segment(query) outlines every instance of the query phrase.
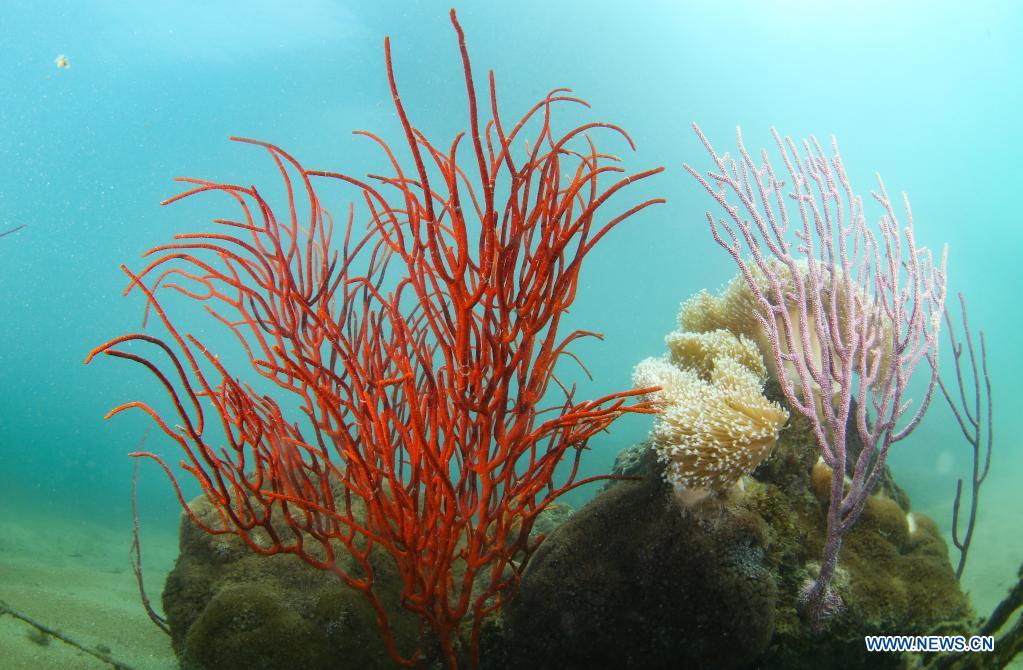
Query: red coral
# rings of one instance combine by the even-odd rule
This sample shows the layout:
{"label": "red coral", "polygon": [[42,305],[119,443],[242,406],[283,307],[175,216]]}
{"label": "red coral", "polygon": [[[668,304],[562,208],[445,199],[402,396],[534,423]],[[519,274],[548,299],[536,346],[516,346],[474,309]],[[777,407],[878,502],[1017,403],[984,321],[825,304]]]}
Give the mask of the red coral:
{"label": "red coral", "polygon": [[[410,124],[396,88],[387,41],[385,47],[389,83],[415,168],[409,174],[383,140],[363,132],[384,150],[394,174],[360,180],[343,174],[305,170],[292,156],[271,144],[235,138],[267,149],[287,188],[288,215],[280,221],[256,188],[184,179],[195,186],[167,203],[209,190],[224,193],[241,206],[241,220],[218,220],[219,232],[184,234],[146,254],[156,258],[128,286],[142,291],[170,334],[168,341],[140,333],[121,336],[92,351],[142,363],[161,381],[173,401],[178,429],[146,403],[126,403],[109,414],[133,407],[144,409],[186,453],[181,465],[195,477],[220,518],[216,524],[194,521],[211,533],[234,533],[260,554],[294,553],[318,568],[332,571],[371,601],[393,660],[411,666],[420,652],[404,657],[392,638],[384,605],[376,591],[372,553],[387,552],[401,577],[401,604],[423,618],[451,667],[455,667],[458,622],[471,615],[473,663],[477,662],[480,624],[510,594],[538,541],[529,537],[538,514],[557,497],[588,480],[575,476],[587,440],[625,412],[652,412],[649,403],[628,403],[648,389],[619,392],[591,401],[578,401],[554,372],[572,341],[596,334],[579,330],[559,337],[560,320],[574,299],[582,260],[610,229],[656,200],[646,201],[599,225],[594,218],[610,196],[661,169],[621,177],[606,187],[602,175],[623,172],[613,157],[599,153],[585,133],[602,128],[629,139],[617,126],[592,122],[556,137],[550,123],[555,105],[586,104],[563,89],[551,92],[512,127],[500,122],[492,72],[489,103],[492,116],[480,133],[476,96],[464,36],[452,11],[464,66],[473,175],[455,160],[464,132],[443,153]],[[276,387],[276,399],[242,382],[198,338],[177,330],[154,294],[161,285],[193,298],[233,332],[259,376]],[[369,222],[360,233],[350,206],[340,249],[332,220],[320,204],[312,178],[337,179],[359,189]],[[162,349],[163,364],[118,347],[138,341]],[[529,128],[537,131],[519,159],[511,149]],[[344,570],[335,553],[343,544],[359,569]],[[565,480],[555,477],[555,469],[569,453],[574,462]],[[287,421],[282,404],[293,406],[297,398],[303,420]],[[300,222],[299,211],[308,200],[308,219]],[[213,447],[214,435],[226,441],[226,448]]]}

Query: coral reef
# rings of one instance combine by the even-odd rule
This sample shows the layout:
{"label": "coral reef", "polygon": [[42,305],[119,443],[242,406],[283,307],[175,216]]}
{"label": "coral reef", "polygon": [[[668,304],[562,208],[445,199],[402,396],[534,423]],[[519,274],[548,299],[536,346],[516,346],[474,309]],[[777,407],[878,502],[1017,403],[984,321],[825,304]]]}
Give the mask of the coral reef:
{"label": "coral reef", "polygon": [[[295,555],[264,556],[252,551],[243,541],[231,534],[211,535],[196,525],[188,514],[181,515],[178,560],[164,587],[163,600],[175,652],[185,670],[244,670],[252,669],[355,670],[396,667],[382,642],[375,611],[357,590],[340,583],[331,573],[317,569]],[[398,605],[401,580],[385,551],[371,553],[376,587],[391,604],[387,612],[400,650],[414,650],[420,638],[420,619]],[[481,668],[503,668],[504,652],[498,615],[492,615],[483,623]],[[532,533],[550,533],[574,513],[570,505],[556,502],[539,515]],[[204,522],[215,523],[215,511],[203,496],[188,503],[192,514]],[[419,661],[424,667],[441,668],[445,664],[437,644],[427,644]],[[354,560],[338,545],[338,560],[355,571]],[[471,628],[465,625],[459,633],[465,642],[471,634]],[[275,529],[288,533],[285,523],[275,522]],[[362,519],[365,509],[357,508],[356,517]],[[461,644],[462,653],[468,652],[468,644]]]}
{"label": "coral reef", "polygon": [[[698,516],[680,514],[672,492],[658,474],[615,484],[566,521],[538,550],[516,597],[504,612],[510,668],[607,668],[748,667],[768,649],[775,624],[776,581],[765,564],[769,528],[759,516],[747,512],[723,515],[706,525]],[[653,461],[652,451],[647,450],[647,461]]]}
{"label": "coral reef", "polygon": [[[781,317],[766,314],[746,279],[741,274],[735,276],[715,294],[703,289],[682,303],[678,318],[681,332],[700,334],[724,330],[753,341],[759,349],[770,376],[777,378],[778,368],[773,353],[769,333],[757,317],[761,316],[777,327],[781,327]],[[867,358],[870,364],[877,363],[880,370],[890,370],[892,362],[892,323],[874,309],[865,317],[869,327],[878,331],[874,345]],[[849,327],[848,305],[851,293],[855,293],[858,301],[865,302],[865,298],[836,277],[832,291],[823,295],[821,310],[826,313],[834,310],[837,325],[843,329]],[[780,283],[784,295],[795,295],[801,283],[804,294],[811,289],[807,274],[809,270],[806,261],[797,261],[795,274],[778,260],[772,259],[766,263]],[[789,355],[808,356],[819,365],[823,357],[814,314],[807,314],[809,341],[806,352],[800,338],[794,338],[792,352],[784,340],[779,341],[782,354]],[[750,277],[759,291],[765,295],[770,295],[772,288],[768,278],[759,266],[750,266]],[[791,323],[798,323],[799,317],[796,305],[787,302],[786,309]],[[791,363],[785,366],[788,377],[795,380],[795,367]],[[822,268],[826,282],[831,283],[831,277],[827,268]]]}
{"label": "coral reef", "polygon": [[[704,515],[682,510],[649,442],[622,450],[614,473],[620,477],[575,514],[560,506],[549,508],[533,527],[550,533],[532,559],[515,598],[484,622],[481,636],[482,668],[737,668],[898,667],[906,660],[894,655],[865,655],[863,635],[889,633],[966,633],[974,628],[973,614],[956,581],[944,542],[927,516],[911,512],[908,499],[888,476],[867,502],[860,522],[849,532],[833,586],[844,603],[822,636],[797,611],[799,593],[814,572],[825,535],[829,473],[820,468],[808,419],[795,415],[769,457],[753,472],[744,494]],[[359,594],[293,556],[259,557],[232,535],[210,536],[183,517],[180,558],[163,595],[177,650],[185,668],[391,668],[371,612]],[[396,607],[392,611],[400,644],[415,645],[418,626],[415,616]],[[374,554],[379,589],[390,593],[399,586],[385,556]],[[442,654],[428,645],[425,667],[440,667]],[[209,505],[202,498],[190,504],[194,513],[206,519]],[[777,383],[767,384],[767,397],[778,399]]]}
{"label": "coral reef", "polygon": [[638,363],[632,378],[636,387],[661,387],[649,395],[660,411],[651,434],[651,441],[661,461],[666,464],[665,477],[690,504],[724,493],[758,465],[768,455],[790,414],[780,404],[770,401],[761,393],[766,372],[763,360],[752,341],[722,329],[706,333],[674,332],[666,338],[670,352],[670,360],[650,358]]}
{"label": "coral reef", "polygon": [[[890,480],[868,498],[862,517],[848,534],[833,586],[844,605],[833,613],[827,634],[819,634],[798,612],[799,593],[814,573],[825,538],[829,477],[815,477],[817,456],[809,421],[796,415],[768,459],[754,472],[744,495],[708,515],[681,512],[649,444],[627,450],[620,461],[637,480],[617,482],[572,516],[538,551],[504,617],[512,668],[603,667],[630,668],[714,667],[719,668],[843,668],[900,667],[905,658],[865,654],[863,635],[899,632],[910,634],[968,634],[974,617],[949,562],[947,549],[934,523],[924,515],[910,512],[908,500]],[[777,385],[768,385],[769,395],[776,397]]]}
{"label": "coral reef", "polygon": [[694,370],[703,378],[709,378],[714,369],[714,362],[721,357],[726,357],[735,361],[754,374],[756,378],[762,382],[767,376],[767,371],[763,357],[754,342],[744,335],[734,333],[726,329],[721,329],[705,332],[691,332],[683,328],[670,333],[665,339],[669,352],[669,359],[677,366]]}
{"label": "coral reef", "polygon": [[[981,330],[971,333],[969,325],[965,298],[961,292],[959,297],[962,339],[958,340],[946,305],[944,317],[955,369],[955,387],[939,375],[938,384],[942,394],[972,452],[972,469],[968,491],[969,507],[963,508],[964,482],[962,478],[957,480],[955,496],[953,500],[952,531],[953,544],[960,553],[956,573],[960,579],[965,569],[976,526],[981,488],[989,473],[994,442],[994,426],[991,379],[988,371],[985,332]],[[979,339],[980,350],[978,355],[974,345],[974,338]],[[932,359],[931,365],[936,367],[937,361]],[[964,351],[968,354],[964,360]]]}

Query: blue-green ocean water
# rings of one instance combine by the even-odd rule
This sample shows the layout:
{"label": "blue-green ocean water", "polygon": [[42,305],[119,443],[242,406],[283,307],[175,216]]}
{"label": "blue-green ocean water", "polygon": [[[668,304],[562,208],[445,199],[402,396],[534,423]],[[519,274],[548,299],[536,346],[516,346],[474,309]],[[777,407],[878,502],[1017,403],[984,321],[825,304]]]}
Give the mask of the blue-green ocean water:
{"label": "blue-green ocean water", "polygon": [[[109,359],[84,367],[84,355],[99,342],[140,327],[141,301],[119,297],[126,282],[118,264],[141,267],[140,253],[177,233],[205,229],[227,206],[213,198],[169,209],[157,204],[179,190],[170,178],[181,175],[264,185],[276,184],[272,166],[258,150],[226,141],[230,134],[274,141],[310,167],[363,174],[382,164],[376,149],[349,131],[365,128],[400,142],[384,74],[382,38],[390,35],[399,85],[414,124],[443,147],[467,120],[461,69],[446,2],[324,2],[83,2],[60,4],[6,2],[0,5],[0,230],[26,225],[0,243],[0,514],[37,513],[130,528],[131,452],[148,424],[141,413],[104,422],[105,411],[126,400],[156,398],[159,391],[144,371]],[[612,140],[630,170],[665,165],[667,171],[635,187],[631,197],[666,197],[668,204],[646,210],[620,227],[589,257],[571,323],[603,332],[607,339],[578,347],[595,378],[581,386],[592,397],[628,386],[634,363],[662,352],[681,301],[701,288],[716,288],[735,273],[731,261],[711,238],[703,215],[711,202],[680,165],[707,167],[707,159],[689,126],[695,120],[720,147],[732,145],[737,124],[751,146],[769,144],[771,125],[784,134],[837,136],[854,185],[867,194],[878,171],[891,191],[909,193],[920,244],[949,247],[949,292],[967,294],[973,324],[987,333],[996,407],[996,445],[978,534],[989,539],[977,553],[1020,547],[996,539],[1020,534],[991,510],[1020,502],[1023,357],[1020,352],[1023,226],[1019,197],[1023,84],[1023,6],[1014,2],[785,2],[548,2],[458,3],[478,81],[494,69],[505,116],[515,117],[554,86],[568,86],[592,104],[592,117],[624,126],[638,145],[634,154]],[[945,407],[937,401],[922,426],[890,456],[896,476],[921,508],[947,529],[955,478],[967,472],[969,453]],[[607,472],[618,450],[645,437],[650,419],[631,416],[592,442],[584,473]],[[146,526],[174,528],[179,510],[170,488],[154,467],[142,473],[143,514]],[[1006,581],[1023,555],[991,558]],[[153,436],[147,447],[173,457],[172,445]],[[58,54],[69,57],[71,68],[56,68]],[[215,336],[206,321],[192,329]]]}

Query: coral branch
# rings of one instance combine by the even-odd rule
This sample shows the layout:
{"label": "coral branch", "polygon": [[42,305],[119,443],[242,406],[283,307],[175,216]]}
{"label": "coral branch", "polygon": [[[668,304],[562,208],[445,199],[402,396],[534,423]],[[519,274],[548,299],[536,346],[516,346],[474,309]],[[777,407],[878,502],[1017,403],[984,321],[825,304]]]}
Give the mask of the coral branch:
{"label": "coral branch", "polygon": [[[553,91],[504,134],[493,76],[489,77],[491,120],[480,120],[467,46],[453,12],[468,98],[472,172],[465,172],[455,158],[461,135],[444,151],[413,127],[396,85],[389,43],[385,43],[387,76],[414,169],[403,169],[395,153],[374,134],[360,133],[382,149],[391,174],[359,179],[340,172],[306,170],[292,156],[272,144],[235,137],[268,153],[281,173],[288,207],[280,218],[256,188],[185,179],[188,189],[165,203],[207,193],[221,193],[242,210],[240,220],[216,219],[217,231],[184,235],[149,252],[153,262],[131,279],[170,336],[165,340],[138,334],[115,339],[91,352],[132,360],[148,368],[164,388],[179,427],[143,402],[124,405],[146,410],[183,450],[182,466],[198,481],[216,514],[214,522],[192,519],[210,533],[233,533],[261,554],[293,553],[363,593],[374,609],[392,660],[405,667],[421,661],[421,650],[398,649],[377,590],[371,554],[386,553],[399,574],[401,604],[422,618],[447,664],[454,669],[466,650],[476,665],[482,619],[508,598],[537,543],[529,535],[540,512],[561,494],[592,479],[577,479],[578,459],[588,440],[624,413],[654,411],[638,389],[614,393],[582,402],[555,377],[556,364],[585,330],[560,336],[561,319],[574,300],[583,259],[601,237],[626,218],[661,200],[648,200],[604,218],[608,199],[661,169],[625,175],[612,158],[597,151],[588,134],[605,131],[629,138],[612,124],[590,123],[558,136],[553,125],[554,107],[582,102]],[[245,384],[197,336],[179,331],[156,294],[162,287],[201,305],[233,335],[255,378]],[[363,214],[351,206],[342,241],[333,234],[333,221],[320,204],[322,186],[355,189]],[[133,344],[154,346],[164,365],[115,347]],[[467,650],[459,638],[459,624],[468,617],[472,623]],[[575,452],[569,476],[556,478],[555,469]],[[338,550],[351,554],[356,568],[347,571],[336,558]],[[533,131],[523,156],[512,149]],[[287,419],[287,408],[299,408],[299,420]],[[552,416],[539,417],[558,395]]]}
{"label": "coral branch", "polygon": [[[150,619],[161,631],[169,636],[170,632],[166,619],[155,611],[145,589],[143,576],[141,544],[137,501],[138,459],[136,457],[132,481],[132,507],[133,529],[133,540],[129,551],[130,563],[138,585],[140,597],[147,614]],[[150,429],[147,429],[140,440],[136,452],[141,452],[149,435]]]}
{"label": "coral branch", "polygon": [[52,637],[86,654],[95,658],[102,663],[108,665],[116,670],[134,670],[131,666],[111,658],[109,651],[100,644],[98,648],[93,648],[77,641],[73,638],[14,609],[0,599],[0,617],[8,615],[15,619],[19,620],[30,626],[46,639]]}
{"label": "coral branch", "polygon": [[0,238],[16,233],[21,230],[27,227],[26,223],[16,226],[0,233]]}
{"label": "coral branch", "polygon": [[[890,446],[909,435],[928,407],[938,377],[934,366],[921,399],[914,407],[907,395],[912,374],[924,356],[937,362],[938,336],[945,297],[946,254],[937,265],[928,249],[916,245],[911,211],[905,198],[906,220],[902,226],[880,176],[874,197],[883,211],[877,227],[866,223],[862,198],[853,192],[834,140],[830,157],[814,137],[799,144],[772,131],[790,186],[777,175],[765,149],[755,161],[737,131],[738,156],[718,153],[695,123],[693,127],[716,167],[705,175],[688,165],[684,166],[727,214],[722,219],[706,214],[714,240],[734,258],[750,296],[759,339],[791,407],[810,419],[823,462],[832,470],[826,541],[819,571],[804,593],[804,610],[815,627],[840,607],[840,599],[828,586],[837,564],[843,536],[856,521],[882,473]],[[858,454],[847,451],[847,426],[855,426],[864,445]]]}
{"label": "coral branch", "polygon": [[[972,450],[972,470],[970,482],[970,501],[965,533],[960,532],[963,479],[957,481],[953,506],[952,527],[953,543],[960,555],[956,570],[957,577],[961,577],[964,571],[976,524],[980,490],[989,472],[993,443],[993,408],[990,378],[987,367],[986,344],[983,330],[977,332],[980,343],[979,370],[978,360],[969,326],[965,299],[959,294],[961,325],[964,342],[958,341],[947,308],[944,313],[954,363],[958,402],[953,396],[944,380],[939,376],[938,385],[964,436]],[[968,382],[964,382],[963,343],[969,360]],[[937,360],[930,358],[932,367],[937,367]]]}

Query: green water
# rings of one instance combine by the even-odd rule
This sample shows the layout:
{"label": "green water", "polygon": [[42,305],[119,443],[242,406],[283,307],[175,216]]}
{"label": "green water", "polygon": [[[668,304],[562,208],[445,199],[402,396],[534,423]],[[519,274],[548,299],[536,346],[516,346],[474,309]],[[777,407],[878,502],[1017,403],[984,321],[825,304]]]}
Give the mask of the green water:
{"label": "green water", "polygon": [[[11,524],[30,517],[36,526],[72,522],[113,530],[110,543],[129,543],[131,458],[149,422],[140,412],[104,422],[106,411],[127,400],[155,398],[157,390],[145,371],[109,360],[85,367],[82,359],[96,344],[141,327],[142,301],[119,296],[126,283],[118,264],[141,268],[141,253],[179,233],[202,229],[224,209],[209,200],[163,209],[158,202],[179,191],[171,178],[184,175],[276,188],[273,165],[255,150],[226,141],[233,134],[274,141],[311,167],[363,175],[384,165],[378,151],[349,131],[365,128],[396,144],[402,140],[384,75],[382,38],[390,35],[398,83],[414,124],[443,147],[466,122],[462,73],[446,3],[266,2],[117,3],[92,0],[66,5],[9,2],[0,7],[0,231],[27,226],[0,241],[0,512]],[[680,165],[708,162],[689,125],[694,120],[720,145],[731,145],[738,124],[753,147],[770,143],[769,127],[791,135],[837,136],[854,186],[867,193],[879,171],[891,191],[909,193],[920,244],[949,247],[949,292],[967,295],[973,324],[986,332],[996,408],[996,444],[966,583],[986,610],[1010,582],[1023,555],[1018,516],[1006,513],[1020,503],[1023,359],[1019,350],[1022,224],[1019,202],[1023,76],[1023,6],[1013,2],[898,2],[823,3],[791,0],[778,2],[656,2],[462,3],[458,9],[478,78],[494,70],[503,112],[514,118],[553,87],[568,86],[592,105],[591,117],[626,127],[638,149],[610,141],[632,171],[663,165],[667,171],[636,186],[631,198],[667,198],[618,227],[589,257],[569,323],[602,332],[606,339],[577,347],[595,381],[576,375],[582,391],[594,397],[628,386],[635,362],[661,353],[681,301],[701,288],[716,288],[734,274],[733,262],[713,243],[703,216],[710,201]],[[948,530],[955,479],[968,471],[970,455],[949,412],[937,401],[919,429],[892,452],[893,471],[919,508]],[[171,545],[152,551],[171,556],[179,506],[161,474],[153,467],[141,475],[144,526]],[[651,423],[646,417],[627,417],[592,442],[582,474],[606,473],[619,449],[645,438]],[[227,341],[208,320],[187,327],[214,342]],[[176,460],[173,443],[152,435],[146,447]],[[578,507],[593,491],[583,489],[569,497]],[[54,60],[63,53],[72,66],[59,69]]]}

